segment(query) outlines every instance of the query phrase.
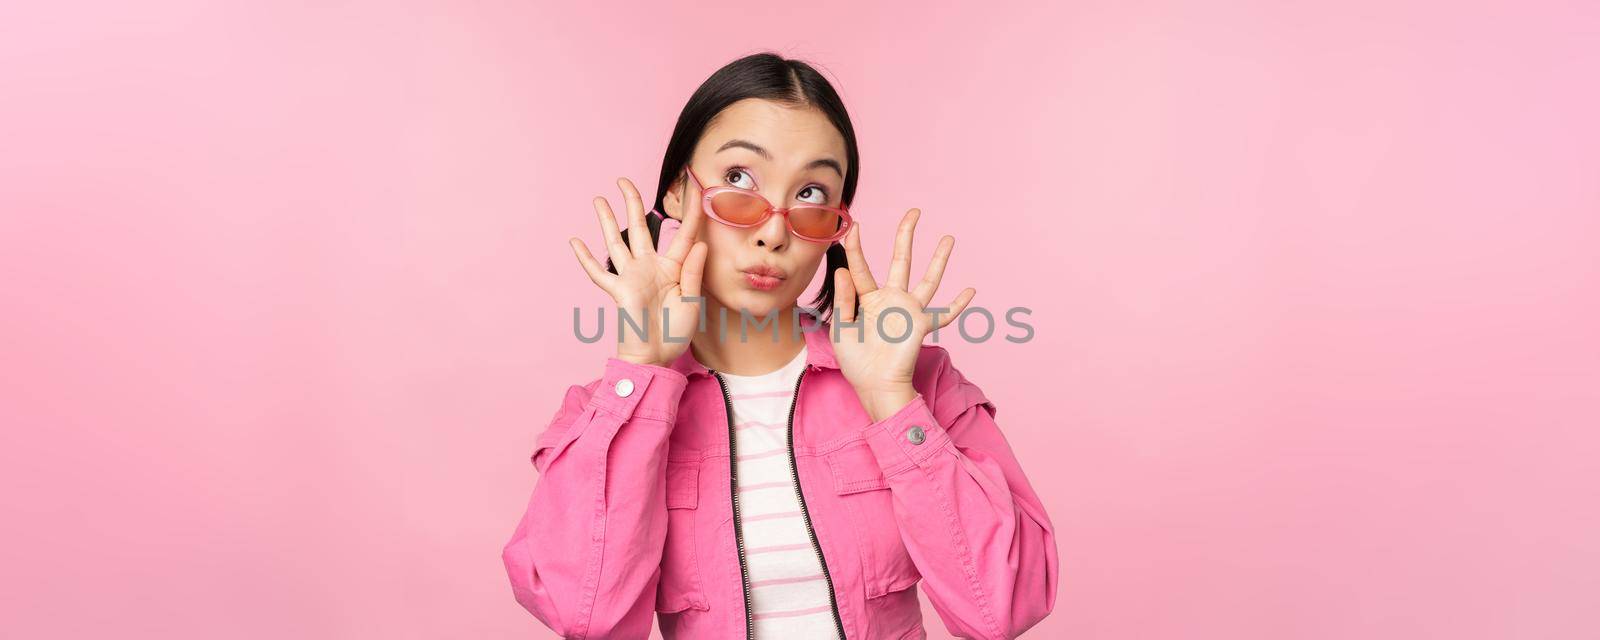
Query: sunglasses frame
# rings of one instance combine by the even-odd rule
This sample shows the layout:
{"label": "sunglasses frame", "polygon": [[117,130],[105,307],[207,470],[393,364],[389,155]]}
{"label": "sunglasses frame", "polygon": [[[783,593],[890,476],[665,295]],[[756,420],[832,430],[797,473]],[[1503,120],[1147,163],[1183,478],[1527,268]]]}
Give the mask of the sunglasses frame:
{"label": "sunglasses frame", "polygon": [[[781,208],[773,207],[770,201],[760,194],[754,191],[732,187],[718,186],[706,190],[692,171],[685,171],[703,193],[702,212],[719,223],[738,228],[746,228],[755,227],[765,223],[774,214],[784,215],[785,223],[791,234],[800,239],[821,243],[830,243],[838,241],[844,237],[853,224],[853,220],[847,208],[831,207],[807,204],[799,207]],[[716,213],[711,203],[715,196],[730,192],[755,197],[767,205],[760,220],[746,224],[736,223],[726,219]],[[820,209],[836,213],[840,218],[842,223],[839,229],[832,235],[824,238],[817,238],[801,233],[795,228],[789,212],[797,208]]]}

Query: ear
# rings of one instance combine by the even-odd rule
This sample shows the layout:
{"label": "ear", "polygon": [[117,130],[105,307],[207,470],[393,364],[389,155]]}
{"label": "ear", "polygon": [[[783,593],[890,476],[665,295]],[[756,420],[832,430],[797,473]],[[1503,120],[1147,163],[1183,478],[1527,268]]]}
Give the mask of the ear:
{"label": "ear", "polygon": [[683,197],[684,180],[681,178],[673,182],[666,193],[663,198],[663,208],[666,215],[671,218],[677,220],[681,223],[683,219],[683,205],[682,201]]}

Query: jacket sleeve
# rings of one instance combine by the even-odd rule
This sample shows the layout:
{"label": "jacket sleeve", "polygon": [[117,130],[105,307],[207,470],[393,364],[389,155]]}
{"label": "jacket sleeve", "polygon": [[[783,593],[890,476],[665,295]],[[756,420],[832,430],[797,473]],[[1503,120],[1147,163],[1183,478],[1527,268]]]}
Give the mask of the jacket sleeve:
{"label": "jacket sleeve", "polygon": [[644,638],[649,636],[666,530],[665,479],[668,440],[687,378],[673,369],[608,358],[602,378],[583,385],[572,385],[548,427],[538,437],[531,460],[539,475],[522,519],[501,554],[517,601],[548,627],[566,638]]}
{"label": "jacket sleeve", "polygon": [[[866,427],[863,433],[890,486],[894,513],[909,554],[922,576],[924,589],[948,630],[960,638],[1013,639],[1043,619],[1054,607],[1058,578],[1058,560],[1053,525],[995,421],[996,409],[979,388],[954,368],[945,349],[929,345],[922,356],[932,358],[932,380],[920,381],[918,396],[898,412]],[[920,445],[909,434],[918,426],[924,435]]]}

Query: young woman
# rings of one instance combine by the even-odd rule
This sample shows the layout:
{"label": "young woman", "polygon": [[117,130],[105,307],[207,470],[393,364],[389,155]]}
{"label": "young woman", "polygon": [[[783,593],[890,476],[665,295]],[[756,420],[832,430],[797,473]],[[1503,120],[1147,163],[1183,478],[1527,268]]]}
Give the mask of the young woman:
{"label": "young woman", "polygon": [[[571,387],[531,455],[540,479],[503,556],[517,601],[566,638],[647,638],[653,611],[665,638],[925,638],[917,587],[919,583],[950,632],[968,638],[1014,638],[1052,611],[1057,587],[1057,555],[1052,524],[995,422],[995,405],[954,367],[947,351],[922,339],[955,318],[976,293],[968,287],[947,308],[929,307],[954,243],[943,237],[922,280],[910,281],[915,208],[901,220],[887,279],[876,279],[861,252],[860,223],[848,211],[860,175],[856,141],[849,117],[833,87],[809,64],[758,53],[717,70],[687,101],[665,152],[654,208],[648,214],[634,185],[620,178],[630,227],[622,233],[605,198],[593,201],[609,253],[608,269],[575,237],[570,242],[583,269],[643,331],[619,320],[620,342],[599,379]],[[828,272],[814,305],[823,316],[797,312],[797,301],[826,258]],[[664,217],[682,225],[665,251],[657,246]]]}

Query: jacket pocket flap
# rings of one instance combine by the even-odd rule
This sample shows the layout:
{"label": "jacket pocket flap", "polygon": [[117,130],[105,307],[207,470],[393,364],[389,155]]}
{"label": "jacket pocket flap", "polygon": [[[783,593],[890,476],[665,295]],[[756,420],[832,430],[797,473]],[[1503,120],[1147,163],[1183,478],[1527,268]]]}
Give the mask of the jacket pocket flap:
{"label": "jacket pocket flap", "polygon": [[858,440],[824,456],[832,472],[836,493],[842,495],[874,490],[885,489],[889,486],[874,455],[863,440]]}

